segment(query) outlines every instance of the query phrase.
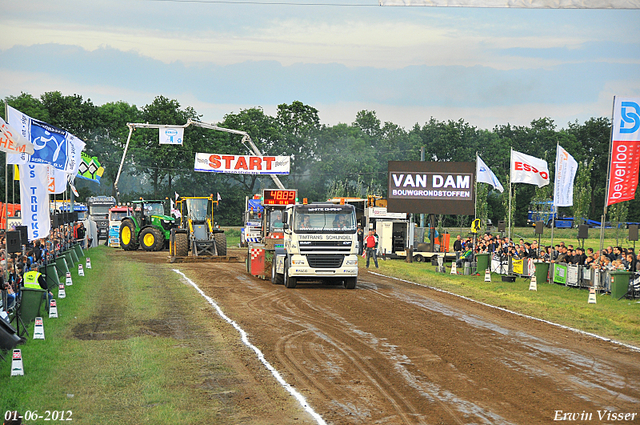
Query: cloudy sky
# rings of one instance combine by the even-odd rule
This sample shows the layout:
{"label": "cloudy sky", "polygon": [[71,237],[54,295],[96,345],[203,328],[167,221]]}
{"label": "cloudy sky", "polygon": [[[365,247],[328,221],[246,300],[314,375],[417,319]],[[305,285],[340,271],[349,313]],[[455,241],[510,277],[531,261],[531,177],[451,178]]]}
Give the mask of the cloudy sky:
{"label": "cloudy sky", "polygon": [[391,121],[407,128],[435,117],[439,120],[463,119],[483,129],[506,123],[525,125],[540,117],[551,117],[559,127],[566,127],[566,122],[610,115],[613,95],[640,96],[640,10],[562,10],[412,7],[379,7],[376,0],[266,0],[244,1],[222,0],[24,0],[0,2],[0,98],[25,92],[38,96],[47,91],[60,91],[65,95],[79,94],[98,105],[120,100],[143,107],[159,95],[176,99],[184,106],[193,106],[209,123],[221,120],[225,114],[258,105],[274,116],[277,105],[298,100],[318,108],[323,124],[352,123],[357,110],[375,110],[382,121]]}

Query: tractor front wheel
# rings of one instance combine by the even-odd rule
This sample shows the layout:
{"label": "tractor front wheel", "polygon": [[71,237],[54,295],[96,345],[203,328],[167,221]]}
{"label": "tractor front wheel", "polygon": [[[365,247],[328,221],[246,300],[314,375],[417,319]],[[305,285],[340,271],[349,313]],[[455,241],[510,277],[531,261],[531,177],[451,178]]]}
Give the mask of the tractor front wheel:
{"label": "tractor front wheel", "polygon": [[157,246],[163,247],[164,243],[164,237],[158,229],[151,227],[147,227],[140,232],[139,241],[141,247],[146,251],[155,251],[159,250]]}
{"label": "tractor front wheel", "polygon": [[137,239],[135,236],[135,226],[131,219],[126,219],[122,221],[120,229],[120,246],[125,250],[136,250],[138,247]]}

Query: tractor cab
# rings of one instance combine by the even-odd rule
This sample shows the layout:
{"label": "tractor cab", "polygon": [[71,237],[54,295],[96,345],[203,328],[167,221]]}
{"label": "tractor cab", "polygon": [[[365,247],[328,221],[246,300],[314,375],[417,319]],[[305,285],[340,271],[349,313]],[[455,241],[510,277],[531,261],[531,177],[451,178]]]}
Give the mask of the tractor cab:
{"label": "tractor cab", "polygon": [[165,202],[161,200],[142,200],[132,202],[133,215],[123,218],[120,227],[120,244],[123,249],[128,250],[135,250],[140,246],[147,251],[158,251],[164,249],[168,243],[171,229],[175,227],[175,218],[165,215]]}
{"label": "tractor cab", "polygon": [[173,244],[170,244],[170,251],[177,256],[186,256],[190,250],[194,256],[226,256],[226,236],[223,231],[216,226],[214,220],[214,207],[218,204],[213,195],[206,197],[180,197],[176,202],[176,208],[179,213],[179,229],[174,230]]}

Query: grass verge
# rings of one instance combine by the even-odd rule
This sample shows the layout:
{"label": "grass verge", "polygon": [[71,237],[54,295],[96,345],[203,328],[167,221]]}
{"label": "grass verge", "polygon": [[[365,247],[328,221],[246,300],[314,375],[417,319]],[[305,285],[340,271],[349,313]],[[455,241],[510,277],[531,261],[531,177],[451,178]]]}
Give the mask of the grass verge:
{"label": "grass verge", "polygon": [[[529,280],[519,278],[513,283],[503,282],[498,274],[492,274],[492,282],[484,282],[484,276],[467,276],[436,273],[435,267],[428,263],[409,263],[399,260],[379,261],[380,273],[448,291],[496,306],[502,307],[517,312],[596,334],[640,347],[640,304],[636,301],[625,299],[618,301],[607,295],[597,295],[597,304],[588,304],[588,291],[545,283],[537,285],[537,291],[529,291]],[[360,267],[364,267],[365,261],[360,258]]]}
{"label": "grass verge", "polygon": [[[224,423],[224,405],[214,394],[230,392],[205,383],[228,379],[233,373],[218,361],[225,357],[218,352],[218,344],[201,323],[211,322],[210,310],[201,308],[201,299],[165,267],[124,260],[114,261],[110,248],[98,247],[89,251],[93,268],[85,271],[85,277],[78,277],[77,270],[73,270],[73,286],[67,287],[67,298],[58,300],[59,319],[44,317],[45,340],[30,340],[21,346],[25,376],[10,377],[10,359],[0,363],[0,411],[16,410],[20,412],[71,411],[74,424],[119,424],[123,423],[150,424],[199,424]],[[41,419],[30,423],[49,423]],[[28,328],[32,334],[32,323]]]}

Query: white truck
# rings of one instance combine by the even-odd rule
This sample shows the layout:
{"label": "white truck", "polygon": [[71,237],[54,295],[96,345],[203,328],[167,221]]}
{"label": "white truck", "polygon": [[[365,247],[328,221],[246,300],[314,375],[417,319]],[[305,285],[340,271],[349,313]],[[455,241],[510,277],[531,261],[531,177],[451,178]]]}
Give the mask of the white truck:
{"label": "white truck", "polygon": [[276,247],[274,261],[272,261],[272,283],[283,283],[288,288],[294,288],[300,280],[329,280],[343,283],[347,289],[355,289],[357,282],[358,271],[357,244],[357,229],[355,208],[351,205],[338,205],[327,203],[299,204],[287,206],[283,217],[284,239],[283,247]]}

